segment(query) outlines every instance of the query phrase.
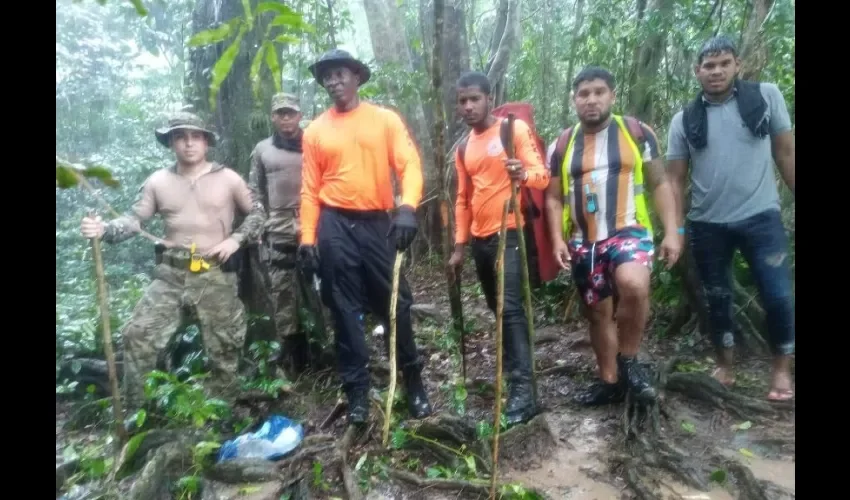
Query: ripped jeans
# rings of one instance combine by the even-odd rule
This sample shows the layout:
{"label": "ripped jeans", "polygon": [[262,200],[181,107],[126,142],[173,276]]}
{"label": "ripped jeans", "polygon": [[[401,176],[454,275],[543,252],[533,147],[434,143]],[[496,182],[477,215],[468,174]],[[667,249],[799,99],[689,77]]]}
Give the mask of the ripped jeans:
{"label": "ripped jeans", "polygon": [[788,239],[778,210],[768,210],[743,220],[731,223],[712,223],[688,221],[688,242],[704,291],[708,306],[712,340],[716,348],[730,348],[734,346],[733,325],[733,312],[734,292],[732,288],[732,263],[735,250],[739,249],[747,263],[758,290],[761,302],[765,310],[770,347],[775,355],[791,355],[795,350],[795,320]]}

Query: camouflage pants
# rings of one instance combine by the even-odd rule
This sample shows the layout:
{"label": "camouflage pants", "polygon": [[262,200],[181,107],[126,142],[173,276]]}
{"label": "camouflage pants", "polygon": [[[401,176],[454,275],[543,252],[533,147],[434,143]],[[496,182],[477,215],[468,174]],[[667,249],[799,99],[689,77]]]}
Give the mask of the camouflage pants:
{"label": "camouflage pants", "polygon": [[268,255],[267,267],[270,285],[271,302],[273,309],[274,324],[279,339],[285,339],[299,333],[299,314],[302,280],[295,267],[295,255],[271,249]]}
{"label": "camouflage pants", "polygon": [[122,329],[124,348],[124,390],[129,406],[138,407],[143,403],[144,376],[156,368],[159,356],[164,352],[169,342],[185,319],[186,311],[197,316],[203,344],[207,354],[211,370],[211,386],[217,394],[238,390],[236,378],[240,354],[243,348],[246,331],[245,309],[237,294],[237,278],[235,273],[224,273],[215,268],[203,273],[194,273],[164,264],[158,264],[153,273],[154,279],[135,308],[129,321]]}

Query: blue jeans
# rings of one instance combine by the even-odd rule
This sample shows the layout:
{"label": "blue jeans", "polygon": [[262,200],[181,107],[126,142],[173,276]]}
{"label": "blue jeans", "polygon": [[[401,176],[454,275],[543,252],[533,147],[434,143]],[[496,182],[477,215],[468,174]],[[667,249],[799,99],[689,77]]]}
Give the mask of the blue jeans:
{"label": "blue jeans", "polygon": [[795,315],[790,270],[790,261],[788,241],[779,211],[769,210],[740,221],[729,223],[712,223],[688,221],[688,242],[708,304],[712,340],[716,348],[730,348],[734,346],[733,317],[732,262],[735,250],[739,249],[750,268],[765,310],[770,347],[775,355],[789,355],[795,351]]}

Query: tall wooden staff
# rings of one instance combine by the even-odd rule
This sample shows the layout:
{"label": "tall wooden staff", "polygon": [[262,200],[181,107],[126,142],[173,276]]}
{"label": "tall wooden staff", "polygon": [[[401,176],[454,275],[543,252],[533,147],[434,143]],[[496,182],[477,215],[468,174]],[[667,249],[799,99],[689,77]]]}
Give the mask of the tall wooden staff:
{"label": "tall wooden staff", "polygon": [[[511,185],[511,197],[510,202],[514,214],[518,238],[522,273],[522,284],[525,310],[528,328],[530,348],[529,350],[532,374],[532,387],[535,401],[537,397],[537,386],[535,374],[534,318],[532,305],[526,243],[522,226],[521,213],[518,198],[518,182],[514,181]],[[507,139],[505,145],[507,157],[511,159],[515,159],[515,154],[513,142],[513,135],[515,115],[512,113],[508,113],[508,122]]]}
{"label": "tall wooden staff", "polygon": [[[104,351],[108,369],[116,433],[122,446],[127,440],[126,431],[123,424],[124,419],[120,396],[116,366],[112,343],[108,298],[102,257],[101,244],[99,238],[92,238],[91,242],[95,267],[99,305],[101,316],[103,343]],[[95,218],[94,211],[89,211],[89,218]]]}

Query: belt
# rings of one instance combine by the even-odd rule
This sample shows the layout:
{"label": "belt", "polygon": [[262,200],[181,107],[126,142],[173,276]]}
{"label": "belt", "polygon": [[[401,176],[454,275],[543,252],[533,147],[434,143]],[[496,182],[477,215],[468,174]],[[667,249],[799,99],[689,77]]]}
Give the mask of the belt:
{"label": "belt", "polygon": [[[179,270],[187,270],[191,271],[191,261],[189,258],[180,257],[176,257],[172,255],[163,255],[161,263],[162,263]],[[207,263],[211,265],[205,269],[202,265],[197,271],[192,271],[195,274],[201,274],[209,271],[215,268],[217,268],[223,272],[230,272],[222,266],[218,266],[217,263],[211,262]]]}
{"label": "belt", "polygon": [[388,219],[391,213],[387,210],[358,210],[341,208],[323,204],[321,206],[321,210],[329,211],[353,220],[371,220]]}
{"label": "belt", "polygon": [[[479,237],[474,235],[470,237],[470,242],[487,242],[495,240],[498,240],[500,232],[496,232],[491,234],[487,236]],[[506,237],[517,234],[516,228],[506,228]]]}
{"label": "belt", "polygon": [[276,214],[290,214],[296,216],[294,217],[299,217],[300,215],[300,209],[296,208],[284,208],[280,209],[276,209],[268,211],[272,214],[272,212]]}

